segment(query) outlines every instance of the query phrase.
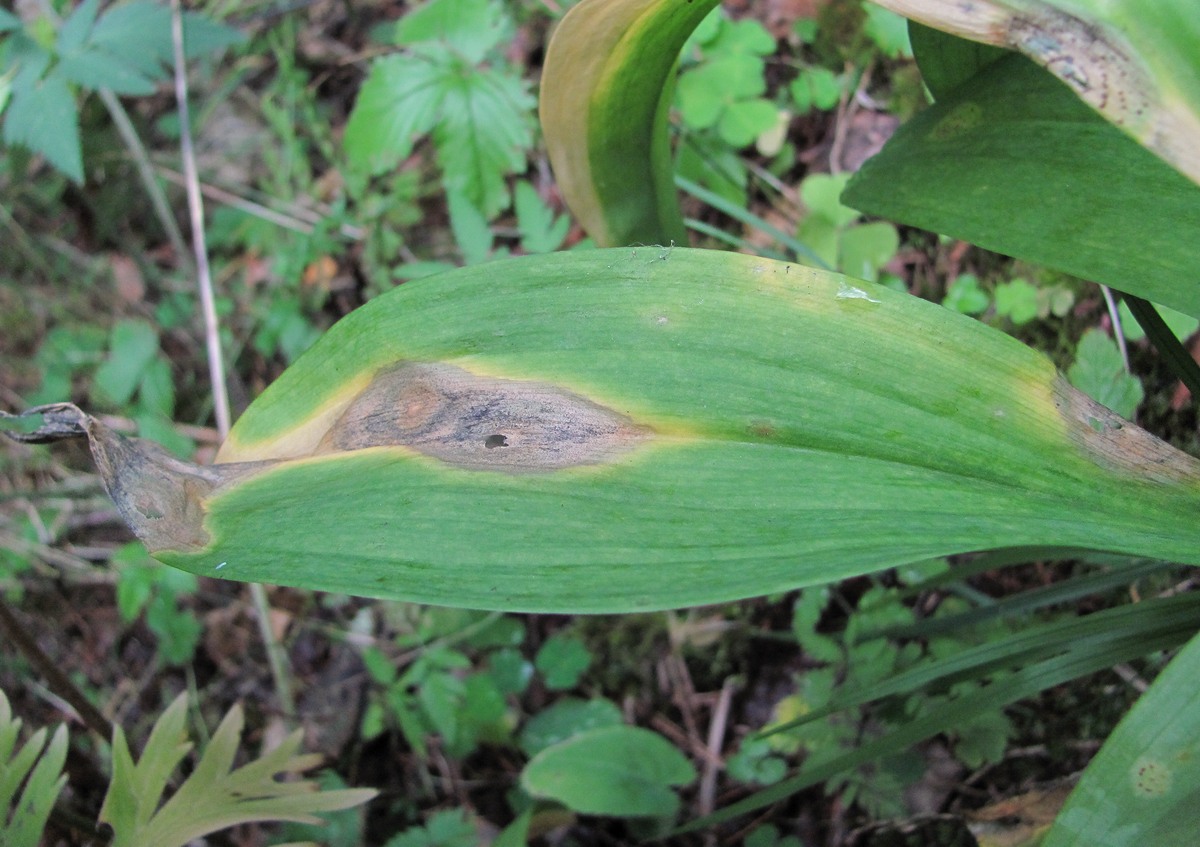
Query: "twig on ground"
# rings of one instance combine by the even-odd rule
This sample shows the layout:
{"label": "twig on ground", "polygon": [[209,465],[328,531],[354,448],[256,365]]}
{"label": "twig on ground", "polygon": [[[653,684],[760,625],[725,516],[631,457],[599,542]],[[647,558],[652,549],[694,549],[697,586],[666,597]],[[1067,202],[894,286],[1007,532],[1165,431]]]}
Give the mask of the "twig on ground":
{"label": "twig on ground", "polygon": [[707,741],[707,745],[709,754],[706,758],[698,792],[697,808],[699,816],[711,815],[715,807],[716,781],[722,758],[722,752],[733,695],[737,687],[736,679],[728,676],[724,682],[710,720]]}
{"label": "twig on ground", "polygon": [[1125,374],[1130,373],[1130,364],[1127,346],[1123,331],[1122,322],[1117,303],[1109,286],[1101,284],[1100,288],[1105,301],[1108,312],[1113,325],[1113,332],[1121,357]]}

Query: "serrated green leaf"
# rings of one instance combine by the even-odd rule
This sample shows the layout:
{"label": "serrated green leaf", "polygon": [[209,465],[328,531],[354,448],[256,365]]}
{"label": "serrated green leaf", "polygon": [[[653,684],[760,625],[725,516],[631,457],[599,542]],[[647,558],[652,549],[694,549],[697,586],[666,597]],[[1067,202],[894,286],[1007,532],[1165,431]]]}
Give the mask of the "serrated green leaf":
{"label": "serrated green leaf", "polygon": [[67,55],[81,50],[88,39],[96,19],[99,8],[99,0],[83,0],[63,21],[58,31],[55,48],[60,55]]}
{"label": "serrated green leaf", "polygon": [[760,99],[750,99],[736,102],[728,105],[723,112],[718,123],[718,132],[723,139],[733,147],[746,147],[774,125],[778,116],[778,109],[773,103]]}
{"label": "serrated green leaf", "polygon": [[345,129],[344,146],[351,167],[367,174],[377,174],[394,167],[410,154],[415,137],[429,131],[436,125],[445,93],[445,72],[443,68],[421,56],[399,55],[378,60],[372,64],[370,72],[359,93]]}
{"label": "serrated green leaf", "polygon": [[[44,156],[49,163],[77,183],[83,183],[83,170],[77,105],[64,76],[52,71],[47,76],[28,85],[14,83],[11,99],[4,117],[3,139],[5,143],[21,145],[34,153]],[[18,77],[18,83],[24,75],[24,71]]]}
{"label": "serrated green leaf", "polygon": [[512,24],[502,5],[491,0],[432,0],[405,14],[397,24],[395,34],[396,44],[409,45],[432,41],[439,42],[471,64],[479,64],[498,46],[511,37]]}
{"label": "serrated green leaf", "polygon": [[447,204],[450,217],[451,230],[467,265],[477,264],[486,260],[491,253],[494,240],[487,218],[461,192],[447,192]]}
{"label": "serrated green leaf", "polygon": [[118,94],[127,95],[145,95],[153,93],[157,88],[155,82],[127,63],[107,53],[98,51],[81,50],[61,57],[56,67],[59,73],[71,81],[90,89],[107,88]]}
{"label": "serrated green leaf", "polygon": [[672,817],[680,803],[672,787],[687,784],[695,779],[695,771],[690,762],[662,736],[638,727],[615,726],[587,730],[542,751],[527,764],[521,775],[521,786],[534,797],[554,800],[579,813],[622,817]]}
{"label": "serrated green leaf", "polygon": [[990,297],[980,288],[978,278],[972,274],[962,274],[955,279],[948,288],[942,304],[946,307],[963,314],[974,315],[982,314],[990,304]]}
{"label": "serrated green leaf", "polygon": [[525,165],[525,154],[533,142],[532,118],[534,103],[521,78],[492,69],[479,69],[470,74],[445,79],[441,118],[434,130],[439,165],[443,171],[447,193],[461,193],[490,220],[508,205],[508,193],[504,178],[523,169]]}
{"label": "serrated green leaf", "polygon": [[113,847],[141,847],[150,843],[160,847],[181,847],[192,840],[241,823],[278,820],[319,823],[314,813],[347,808],[368,801],[376,792],[365,790],[319,791],[311,781],[279,782],[274,778],[280,774],[295,774],[314,767],[319,757],[295,755],[300,743],[299,732],[288,737],[282,744],[243,766],[231,771],[243,722],[241,708],[236,706],[223,719],[193,771],[167,801],[158,806],[171,774],[191,744],[181,743],[186,712],[186,695],[180,695],[156,722],[139,763],[133,761],[120,728],[116,727],[113,748],[113,779],[99,817],[114,828]]}
{"label": "serrated green leaf", "polygon": [[[165,68],[173,65],[173,45],[171,33],[171,11],[169,7],[154,0],[133,0],[111,6],[97,19],[88,42],[89,48],[109,55],[125,63],[142,75],[154,81],[166,76]],[[243,42],[246,38],[239,31],[214,21],[197,12],[184,12],[182,21],[185,57],[191,59]]]}

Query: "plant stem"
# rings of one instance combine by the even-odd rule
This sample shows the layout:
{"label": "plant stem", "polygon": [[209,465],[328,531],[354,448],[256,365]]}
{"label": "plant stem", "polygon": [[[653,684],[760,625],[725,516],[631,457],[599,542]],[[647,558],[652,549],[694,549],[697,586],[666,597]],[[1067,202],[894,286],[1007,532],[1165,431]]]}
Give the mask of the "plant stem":
{"label": "plant stem", "polygon": [[[205,330],[205,336],[217,427],[222,439],[228,435],[231,425],[230,407],[223,363],[212,281],[207,255],[202,199],[190,127],[181,6],[180,0],[172,0],[172,36],[174,52],[174,81],[181,129],[180,140],[198,285]],[[295,707],[285,651],[270,627],[270,609],[265,587],[259,583],[251,583],[249,587],[260,634],[263,639],[276,691],[284,717],[290,719],[295,716]]]}
{"label": "plant stem", "polygon": [[126,111],[115,94],[109,89],[101,88],[97,91],[133,160],[143,186],[149,197],[155,213],[177,257],[182,261],[189,253],[164,191],[156,178],[149,156]]}

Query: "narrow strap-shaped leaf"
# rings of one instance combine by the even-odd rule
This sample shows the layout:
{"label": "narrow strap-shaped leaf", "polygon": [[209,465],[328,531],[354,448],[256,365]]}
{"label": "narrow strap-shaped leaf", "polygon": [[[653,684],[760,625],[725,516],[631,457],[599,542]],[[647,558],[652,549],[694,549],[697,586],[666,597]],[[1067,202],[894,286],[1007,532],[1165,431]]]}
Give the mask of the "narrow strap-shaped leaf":
{"label": "narrow strap-shaped leaf", "polygon": [[678,52],[695,27],[717,4],[717,0],[583,0],[562,19],[549,44],[542,76],[540,115],[547,148],[558,185],[569,207],[596,242],[602,245],[685,243],[685,232],[672,178],[673,168],[666,125]]}
{"label": "narrow strap-shaped leaf", "polygon": [[805,764],[798,774],[709,815],[690,822],[675,831],[679,834],[703,829],[755,811],[787,798],[809,787],[865,764],[897,752],[936,735],[985,711],[1001,708],[1051,687],[1108,667],[1115,663],[1176,646],[1186,637],[1177,632],[1152,635],[1139,634],[1116,643],[1075,645],[1068,653],[1031,665],[965,695],[934,706],[916,718],[844,754],[828,754]]}

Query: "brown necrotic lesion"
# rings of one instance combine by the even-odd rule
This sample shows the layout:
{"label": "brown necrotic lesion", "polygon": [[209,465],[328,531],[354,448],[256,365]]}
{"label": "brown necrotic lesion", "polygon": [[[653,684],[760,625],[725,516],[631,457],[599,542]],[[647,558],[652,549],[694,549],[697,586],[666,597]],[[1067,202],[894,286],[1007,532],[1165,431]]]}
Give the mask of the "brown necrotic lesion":
{"label": "brown necrotic lesion", "polygon": [[553,384],[482,376],[448,364],[405,362],[381,371],[344,411],[318,444],[315,453],[319,455],[380,447],[406,447],[456,467],[471,470],[489,470],[515,473],[547,471],[604,463],[626,453],[653,435],[650,430],[620,413]]}

